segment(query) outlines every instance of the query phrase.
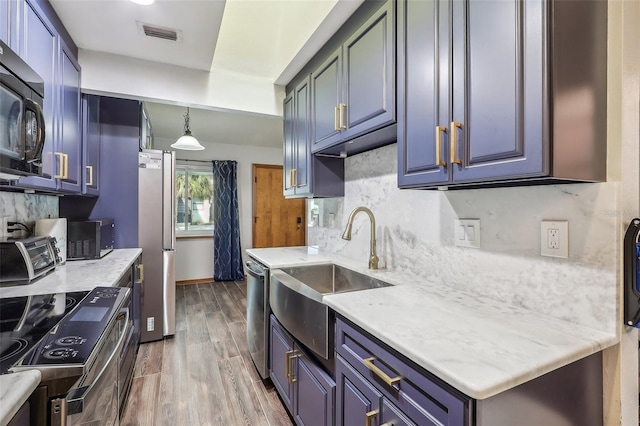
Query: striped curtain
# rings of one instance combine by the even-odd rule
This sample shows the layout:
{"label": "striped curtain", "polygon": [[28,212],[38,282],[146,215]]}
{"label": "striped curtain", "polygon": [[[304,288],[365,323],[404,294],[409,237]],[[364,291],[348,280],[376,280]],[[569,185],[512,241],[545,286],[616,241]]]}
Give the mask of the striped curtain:
{"label": "striped curtain", "polygon": [[214,225],[214,281],[221,281],[244,280],[244,273],[241,253],[237,185],[237,161],[213,161],[213,184],[214,188],[213,203]]}

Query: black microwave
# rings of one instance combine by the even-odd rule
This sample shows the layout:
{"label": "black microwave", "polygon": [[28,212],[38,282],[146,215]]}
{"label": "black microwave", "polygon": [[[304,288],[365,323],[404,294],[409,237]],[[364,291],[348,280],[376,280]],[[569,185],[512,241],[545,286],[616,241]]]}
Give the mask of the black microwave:
{"label": "black microwave", "polygon": [[41,175],[42,153],[45,138],[45,129],[44,118],[42,109],[44,96],[44,80],[4,43],[0,40],[0,180],[13,180],[23,176]]}

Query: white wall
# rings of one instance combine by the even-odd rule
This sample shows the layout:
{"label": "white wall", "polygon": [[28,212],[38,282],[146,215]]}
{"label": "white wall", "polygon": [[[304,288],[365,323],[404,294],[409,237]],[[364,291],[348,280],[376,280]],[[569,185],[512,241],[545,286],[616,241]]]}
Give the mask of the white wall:
{"label": "white wall", "polygon": [[[240,222],[241,244],[244,257],[244,250],[252,247],[252,164],[271,164],[282,165],[283,158],[282,149],[252,146],[221,144],[209,142],[199,136],[200,141],[207,147],[204,151],[177,151],[175,156],[179,159],[206,160],[234,160],[238,162],[238,189]],[[213,277],[213,240],[199,239],[185,239],[178,241],[176,249],[176,277],[177,281],[209,278]],[[174,140],[155,138],[154,143],[156,149],[169,149]]]}
{"label": "white wall", "polygon": [[82,79],[81,84],[83,92],[145,100],[155,100],[166,103],[195,106],[207,109],[228,109],[282,116],[282,101],[284,97],[284,86],[274,85],[271,79],[259,78],[221,70],[202,71],[111,54],[80,49],[79,54],[79,62],[82,68]]}

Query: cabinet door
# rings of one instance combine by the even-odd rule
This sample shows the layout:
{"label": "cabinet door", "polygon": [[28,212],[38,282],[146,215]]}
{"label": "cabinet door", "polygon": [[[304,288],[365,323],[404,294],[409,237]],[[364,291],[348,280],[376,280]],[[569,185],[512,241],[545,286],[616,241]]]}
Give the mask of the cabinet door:
{"label": "cabinet door", "polygon": [[320,66],[316,70],[311,73],[312,96],[311,105],[311,119],[313,152],[323,149],[341,141],[342,137],[339,120],[339,108],[341,100],[341,88],[342,84],[341,80],[342,60],[341,48],[339,48]]}
{"label": "cabinet door", "polygon": [[308,195],[312,194],[312,190],[310,183],[311,173],[312,175],[311,164],[312,156],[309,142],[310,128],[310,91],[309,78],[297,87],[294,92],[295,126],[295,150],[294,154],[295,162],[295,172],[293,177],[294,181],[296,195]]}
{"label": "cabinet door", "polygon": [[398,180],[398,187],[407,187],[450,182],[452,169],[449,159],[449,137],[450,107],[449,96],[451,85],[450,70],[449,1],[433,0],[425,1],[407,0],[398,2]]}
{"label": "cabinet door", "polygon": [[291,412],[293,407],[293,387],[288,374],[291,370],[292,359],[290,359],[293,353],[293,342],[277,324],[271,319],[270,346],[270,377],[287,409]]}
{"label": "cabinet door", "polygon": [[334,423],[334,407],[335,385],[329,376],[314,365],[312,361],[303,354],[296,352],[297,361],[294,373],[296,381],[295,383],[296,389],[294,416],[297,424],[307,426],[332,426]]}
{"label": "cabinet door", "polygon": [[21,2],[17,0],[0,0],[0,39],[11,48],[14,52],[18,53],[20,48],[20,38],[18,33],[20,17]]}
{"label": "cabinet door", "polygon": [[295,138],[295,128],[294,99],[292,92],[285,97],[283,108],[284,121],[283,126],[283,168],[284,196],[291,196],[295,195],[295,188],[293,184],[293,171],[295,168],[296,153]]}
{"label": "cabinet door", "polygon": [[[380,426],[416,426],[416,423],[412,422],[401,410],[385,398],[383,398],[381,414],[380,421]],[[437,422],[437,421],[432,421],[428,423],[421,424],[421,426],[438,426],[442,424]]]}
{"label": "cabinet door", "polygon": [[344,63],[343,68],[344,86],[342,119],[346,125],[341,138],[347,139],[383,126],[395,120],[395,1],[387,1],[383,7],[377,12],[344,43],[343,47]]}
{"label": "cabinet door", "polygon": [[61,154],[56,155],[56,142],[58,137],[57,116],[58,111],[56,107],[58,100],[56,77],[57,59],[58,46],[56,33],[52,25],[38,13],[36,8],[28,1],[24,3],[24,27],[22,33],[24,41],[22,48],[21,57],[43,78],[45,92],[43,110],[45,121],[45,142],[42,155],[42,177],[29,177],[20,179],[20,185],[31,186],[52,189],[56,189],[57,181],[56,176],[63,172],[64,160]]}
{"label": "cabinet door", "polygon": [[337,388],[336,401],[336,426],[348,426],[366,424],[367,416],[374,417],[376,421],[372,420],[372,424],[378,424],[379,412],[381,405],[382,395],[356,371],[345,361],[340,356],[336,356],[336,384]]}
{"label": "cabinet door", "polygon": [[82,104],[83,112],[82,116],[83,128],[83,134],[82,138],[83,142],[83,194],[99,196],[100,184],[100,176],[99,172],[100,156],[100,146],[101,140],[99,116],[99,108],[100,96],[86,95],[82,99]]}
{"label": "cabinet door", "polygon": [[80,193],[82,188],[82,148],[80,102],[81,104],[80,83],[80,67],[60,41],[61,45],[60,54],[60,68],[61,72],[60,81],[60,101],[61,109],[59,118],[60,122],[59,131],[60,138],[57,144],[57,149],[64,153],[65,163],[59,189],[70,192]]}
{"label": "cabinet door", "polygon": [[543,82],[545,65],[544,60],[545,6],[542,0],[482,2],[467,1],[453,1],[453,121],[460,123],[458,128],[448,130],[457,134],[457,156],[462,163],[454,166],[454,181],[458,182],[542,175],[547,163],[542,158],[546,149],[543,134]]}

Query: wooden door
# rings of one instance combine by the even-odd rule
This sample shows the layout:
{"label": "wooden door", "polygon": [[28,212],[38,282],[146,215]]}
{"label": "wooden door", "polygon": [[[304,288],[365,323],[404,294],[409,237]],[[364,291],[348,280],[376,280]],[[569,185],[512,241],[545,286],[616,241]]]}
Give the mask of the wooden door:
{"label": "wooden door", "polygon": [[253,248],[297,246],[305,245],[305,230],[306,226],[305,213],[305,199],[285,199],[283,195],[283,167],[278,165],[271,165],[253,164]]}

